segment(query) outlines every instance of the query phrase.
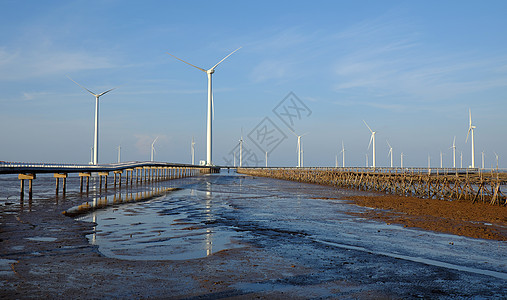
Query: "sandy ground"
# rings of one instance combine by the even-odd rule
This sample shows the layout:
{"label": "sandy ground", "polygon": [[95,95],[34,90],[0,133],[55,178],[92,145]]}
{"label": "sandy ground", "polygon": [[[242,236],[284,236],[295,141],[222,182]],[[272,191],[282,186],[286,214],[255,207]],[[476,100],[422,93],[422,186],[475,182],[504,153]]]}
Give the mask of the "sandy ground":
{"label": "sandy ground", "polygon": [[[261,234],[260,244],[243,244],[241,248],[221,251],[205,258],[176,261],[130,261],[105,257],[87,240],[86,235],[93,232],[93,223],[76,221],[61,214],[64,210],[81,203],[81,199],[35,199],[32,204],[25,202],[21,209],[16,203],[0,205],[0,299],[60,299],[64,298],[81,299],[296,299],[322,298],[371,299],[425,298],[489,296],[494,298],[506,291],[501,279],[465,273],[350,249],[333,248],[324,244],[320,244],[293,233],[265,229]],[[354,197],[355,204],[382,208],[384,210],[368,212],[369,217],[435,230],[484,238],[489,237],[505,240],[506,208],[479,204],[449,203],[427,200],[383,196],[379,197]],[[310,255],[300,257],[298,249],[311,249]],[[421,209],[431,207],[430,213]],[[439,215],[444,211],[451,215]]]}
{"label": "sandy ground", "polygon": [[415,227],[440,232],[476,238],[507,241],[507,206],[502,206],[492,205],[484,203],[474,203],[462,201],[450,201],[431,199],[425,199],[387,195],[379,196],[358,196],[348,197],[347,199],[360,206],[375,208],[381,210],[375,210],[359,213],[367,218],[382,220],[388,223],[401,224],[407,227]]}

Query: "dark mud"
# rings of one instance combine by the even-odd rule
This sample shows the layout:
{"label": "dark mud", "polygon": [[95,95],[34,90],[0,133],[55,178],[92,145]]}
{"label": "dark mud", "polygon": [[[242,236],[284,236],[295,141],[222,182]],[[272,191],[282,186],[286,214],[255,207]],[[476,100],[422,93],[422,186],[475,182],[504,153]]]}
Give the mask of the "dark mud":
{"label": "dark mud", "polygon": [[434,199],[425,199],[387,195],[382,195],[378,196],[355,196],[346,198],[361,206],[377,208],[378,210],[357,213],[368,218],[382,220],[387,223],[394,223],[406,226],[476,238],[507,241],[507,206],[492,205],[485,203],[472,203],[468,201],[450,201]]}
{"label": "dark mud", "polygon": [[[240,248],[222,250],[201,258],[176,260],[125,260],[107,257],[100,252],[100,245],[92,245],[86,237],[95,234],[96,223],[72,220],[61,212],[84,202],[83,197],[71,195],[64,199],[34,199],[29,208],[25,205],[2,203],[0,225],[0,297],[9,299],[40,298],[107,298],[240,299],[264,298],[268,299],[349,298],[359,299],[400,298],[503,298],[507,293],[506,243],[429,232],[376,222],[349,213],[359,213],[366,210],[339,199],[358,193],[298,183],[223,174],[173,181],[170,186],[204,192],[206,196],[194,198],[195,204],[210,205],[217,208],[206,218],[190,220],[200,214],[190,214],[179,221],[200,228],[228,227],[237,231]],[[171,212],[172,216],[181,212],[176,209]],[[169,193],[165,201],[172,201]]]}

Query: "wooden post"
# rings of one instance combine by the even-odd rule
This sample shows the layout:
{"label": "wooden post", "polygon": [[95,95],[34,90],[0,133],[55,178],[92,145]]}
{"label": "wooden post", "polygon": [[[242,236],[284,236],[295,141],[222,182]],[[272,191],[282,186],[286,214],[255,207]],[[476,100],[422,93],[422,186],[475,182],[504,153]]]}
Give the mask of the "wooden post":
{"label": "wooden post", "polygon": [[100,178],[100,185],[101,187],[102,177],[103,175],[105,178],[105,184],[104,186],[107,191],[107,184],[109,172],[99,172],[98,174]]}
{"label": "wooden post", "polygon": [[87,187],[86,185],[87,192],[88,194],[89,188],[89,181],[91,174],[92,173],[84,173],[80,172],[79,174],[80,180],[80,193],[82,193],[83,187],[83,181],[85,176],[87,180]]}
{"label": "wooden post", "polygon": [[56,178],[56,193],[58,196],[59,184],[59,179],[62,178],[63,180],[63,195],[65,195],[66,189],[66,182],[67,174],[65,173],[54,173],[54,178]]}

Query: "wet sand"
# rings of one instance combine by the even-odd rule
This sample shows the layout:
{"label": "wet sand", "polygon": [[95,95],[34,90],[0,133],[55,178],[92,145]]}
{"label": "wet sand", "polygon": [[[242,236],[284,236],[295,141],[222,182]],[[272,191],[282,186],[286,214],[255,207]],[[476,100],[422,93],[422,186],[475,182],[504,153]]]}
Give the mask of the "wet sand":
{"label": "wet sand", "polygon": [[507,206],[492,205],[485,203],[472,203],[468,201],[451,201],[431,199],[425,199],[388,195],[381,195],[379,196],[354,196],[345,198],[357,205],[376,209],[361,213],[350,213],[356,215],[360,215],[371,219],[382,220],[389,224],[401,224],[407,227],[414,227],[438,232],[447,233],[475,238],[488,239],[502,241],[507,241]]}
{"label": "wet sand", "polygon": [[[376,253],[360,247],[350,247],[349,240],[342,245],[322,242],[312,237],[337,215],[331,207],[357,211],[358,207],[339,201],[316,200],[308,197],[339,197],[343,193],[350,195],[355,193],[337,190],[331,195],[325,187],[248,177],[240,179],[235,177],[224,180],[223,185],[213,183],[216,188],[223,186],[225,194],[223,200],[233,204],[216,222],[234,226],[245,232],[251,232],[252,236],[241,241],[241,247],[217,252],[207,257],[184,260],[124,260],[107,257],[100,253],[97,245],[91,245],[85,236],[94,232],[94,223],[77,221],[61,213],[83,202],[82,198],[36,199],[30,204],[24,202],[24,207],[12,203],[0,205],[0,299],[59,299],[63,298],[82,299],[295,299],[322,298],[373,299],[480,297],[498,297],[506,292],[504,279],[427,264]],[[282,216],[278,228],[274,222],[261,222],[253,215],[268,196],[247,197],[246,202],[241,199],[250,190],[261,191],[273,189],[270,203],[274,206],[272,216]],[[308,228],[294,229],[285,225],[314,218],[318,219],[324,214],[314,205],[321,205],[333,217],[320,223],[323,227],[316,227],[311,221]],[[378,237],[389,237],[391,229],[382,228],[369,230]],[[337,232],[342,231],[349,218],[343,213],[344,223],[338,222]],[[296,190],[301,192],[299,198],[282,196]],[[239,190],[238,194],[228,194],[232,188]],[[275,184],[280,184],[285,190],[279,191]],[[300,211],[302,217],[290,213]],[[284,208],[294,205],[288,213]],[[334,226],[329,233],[335,237]],[[360,240],[367,238],[361,233]],[[240,219],[233,218],[243,213]],[[344,231],[346,237],[351,235]]]}

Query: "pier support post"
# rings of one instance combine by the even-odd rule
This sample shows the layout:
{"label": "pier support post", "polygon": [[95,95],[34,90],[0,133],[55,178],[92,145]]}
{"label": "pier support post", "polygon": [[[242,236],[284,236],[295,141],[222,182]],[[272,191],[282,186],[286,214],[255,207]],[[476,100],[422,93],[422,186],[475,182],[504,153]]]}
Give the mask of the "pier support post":
{"label": "pier support post", "polygon": [[89,188],[89,179],[91,175],[91,173],[84,173],[80,172],[79,174],[80,180],[80,193],[84,192],[83,191],[83,185],[84,177],[86,177],[87,182],[86,185],[86,189],[88,194]]}
{"label": "pier support post", "polygon": [[109,172],[99,172],[98,174],[100,179],[100,183],[99,184],[101,189],[102,183],[102,176],[104,176],[105,180],[105,184],[104,186],[107,191],[107,184]]}
{"label": "pier support post", "polygon": [[29,199],[32,199],[32,180],[36,178],[36,174],[20,174],[19,173],[18,178],[21,182],[20,183],[21,187],[20,192],[20,199],[23,200],[24,196],[24,180],[29,180]]}
{"label": "pier support post", "polygon": [[62,178],[63,182],[63,195],[65,195],[66,191],[66,183],[67,173],[54,173],[54,178],[56,178],[56,193],[58,196],[59,184],[59,179]]}

